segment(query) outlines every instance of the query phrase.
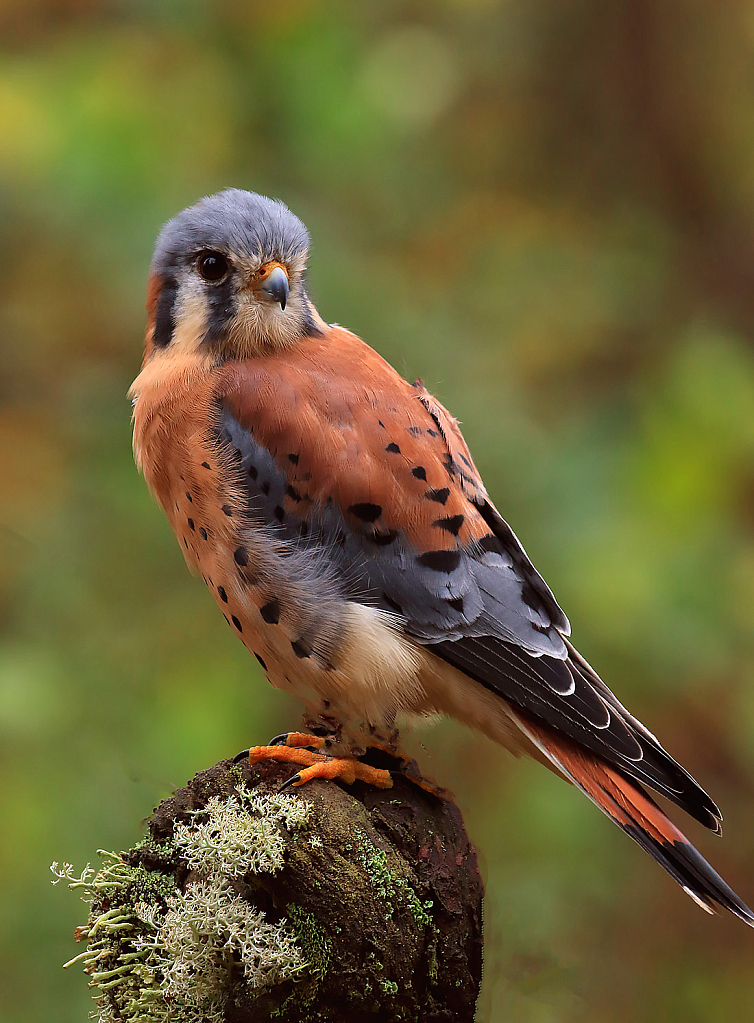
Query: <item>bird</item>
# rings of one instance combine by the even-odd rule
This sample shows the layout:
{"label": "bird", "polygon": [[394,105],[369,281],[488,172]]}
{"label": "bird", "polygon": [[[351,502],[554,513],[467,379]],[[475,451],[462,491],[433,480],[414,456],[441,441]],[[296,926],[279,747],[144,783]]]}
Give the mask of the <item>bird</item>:
{"label": "bird", "polygon": [[660,794],[718,835],[722,813],[705,791],[613,693],[571,643],[569,620],[488,494],[455,419],[418,380],[411,384],[358,336],[321,318],[306,289],[309,231],[283,202],[233,187],[202,199],[167,222],[158,237],[149,273],[144,359],[132,389],[134,459],[153,495],[165,511],[190,569],[202,577],[229,625],[260,664],[272,685],[302,700],[311,731],[291,732],[247,752],[252,763],[276,759],[298,765],[294,786],[320,777],[390,787],[393,775],[362,760],[366,747],[395,742],[396,724],[444,714],[480,731],[517,755],[528,754],[577,788],[663,867],[703,910],[722,908],[754,927],[754,914],[667,816],[647,789]]}

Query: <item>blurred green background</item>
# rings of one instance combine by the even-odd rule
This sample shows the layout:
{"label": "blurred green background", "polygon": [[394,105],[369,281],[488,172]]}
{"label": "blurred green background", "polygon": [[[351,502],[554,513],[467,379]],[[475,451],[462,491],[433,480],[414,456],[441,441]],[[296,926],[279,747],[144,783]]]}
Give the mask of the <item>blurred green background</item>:
{"label": "blurred green background", "polygon": [[[488,487],[570,615],[577,643],[623,700],[714,795],[727,817],[723,843],[689,821],[688,834],[749,903],[754,902],[754,131],[754,3],[715,5],[693,0],[573,0],[449,0],[367,3],[32,0],[0,4],[0,226],[2,368],[0,372],[0,813],[2,821],[0,1015],[6,1021],[82,1021],[91,1007],[83,976],[59,966],[76,952],[71,933],[86,912],[73,893],[49,887],[51,860],[93,861],[96,847],[127,848],[156,802],[200,769],[297,723],[299,709],[271,689],[187,570],[177,544],[132,464],[127,387],[140,366],[146,267],[160,224],[200,196],[231,184],[280,197],[309,225],[313,238],[309,288],[322,314],[357,331],[411,379],[418,375],[460,419]],[[446,724],[412,739],[426,771],[454,789],[484,863],[488,888],[486,973],[478,1020],[523,1023],[747,1020],[754,1011],[754,938],[736,919],[706,917],[656,866],[577,794],[536,765],[518,762],[458,726]]]}

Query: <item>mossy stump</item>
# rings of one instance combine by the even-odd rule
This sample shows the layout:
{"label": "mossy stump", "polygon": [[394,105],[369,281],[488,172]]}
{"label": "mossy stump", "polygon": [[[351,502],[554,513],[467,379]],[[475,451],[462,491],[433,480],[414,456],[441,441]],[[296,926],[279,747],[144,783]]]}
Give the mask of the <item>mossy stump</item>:
{"label": "mossy stump", "polygon": [[92,904],[89,922],[77,935],[89,948],[79,957],[99,994],[100,1020],[248,1023],[399,1021],[472,1021],[482,973],[482,882],[458,807],[399,777],[391,790],[380,790],[358,783],[349,788],[321,780],[277,794],[292,767],[270,762],[251,767],[224,761],[197,776],[158,807],[147,823],[147,839],[120,857],[107,854],[104,869],[75,878],[68,865],[60,876],[84,890]]}

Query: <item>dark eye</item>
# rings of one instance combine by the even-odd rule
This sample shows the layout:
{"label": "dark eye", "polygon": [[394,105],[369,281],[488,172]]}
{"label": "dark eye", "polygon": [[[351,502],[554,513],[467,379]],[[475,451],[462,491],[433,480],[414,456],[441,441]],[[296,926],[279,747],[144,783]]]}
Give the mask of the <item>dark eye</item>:
{"label": "dark eye", "polygon": [[220,252],[208,250],[201,253],[197,260],[197,269],[199,274],[203,280],[209,283],[218,283],[224,279],[228,274],[230,269],[227,258]]}

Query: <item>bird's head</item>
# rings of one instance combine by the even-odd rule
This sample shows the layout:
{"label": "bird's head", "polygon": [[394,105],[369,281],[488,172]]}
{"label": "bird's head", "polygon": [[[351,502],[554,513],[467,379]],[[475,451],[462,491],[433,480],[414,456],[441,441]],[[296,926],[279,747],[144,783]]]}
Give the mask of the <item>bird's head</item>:
{"label": "bird's head", "polygon": [[242,190],[228,189],[199,201],[166,224],[157,241],[150,271],[146,359],[160,351],[202,352],[218,359],[243,358],[293,344],[297,338],[316,332],[321,322],[309,302],[304,287],[304,273],[310,238],[304,224],[281,202]]}

